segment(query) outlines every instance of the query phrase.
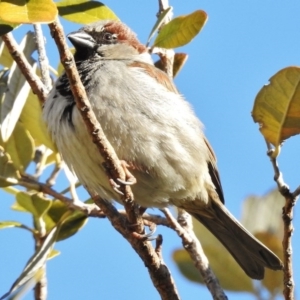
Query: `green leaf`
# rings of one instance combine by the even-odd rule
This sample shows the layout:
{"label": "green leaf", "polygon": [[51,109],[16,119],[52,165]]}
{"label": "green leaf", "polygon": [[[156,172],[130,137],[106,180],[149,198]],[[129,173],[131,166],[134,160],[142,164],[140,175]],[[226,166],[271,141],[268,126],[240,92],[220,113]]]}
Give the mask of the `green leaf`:
{"label": "green leaf", "polygon": [[300,133],[300,67],[287,67],[278,72],[270,78],[270,83],[262,88],[257,95],[255,101],[252,113],[252,116],[255,122],[259,123],[261,132],[267,141],[277,147],[285,140],[292,136]]}
{"label": "green leaf", "polygon": [[20,228],[24,226],[23,224],[18,222],[12,221],[0,221],[0,229],[11,228],[15,227],[19,227]]}
{"label": "green leaf", "polygon": [[49,23],[54,21],[57,15],[57,9],[55,3],[51,0],[16,0],[12,1],[0,1],[0,19],[7,22],[16,23]]}
{"label": "green leaf", "polygon": [[3,190],[8,193],[15,196],[20,190],[10,186],[8,187],[4,187]]}
{"label": "green leaf", "polygon": [[5,153],[4,149],[0,146],[0,187],[6,187],[12,185],[17,184],[20,176],[13,163],[11,160],[10,156],[6,153]]}
{"label": "green leaf", "polygon": [[9,139],[4,145],[5,150],[9,154],[14,165],[19,171],[23,173],[26,169],[29,164],[32,160],[34,156],[34,142],[28,131],[23,127],[23,125],[18,122],[15,127],[13,132]]}
{"label": "green leaf", "polygon": [[21,223],[13,221],[0,221],[0,231],[1,229],[12,228],[19,228],[24,229],[28,231],[34,235],[35,233],[36,235],[36,231],[33,229]]}
{"label": "green leaf", "polygon": [[49,254],[47,258],[47,260],[53,259],[55,257],[59,255],[60,255],[60,251],[56,250],[57,249],[52,249]]}
{"label": "green leaf", "polygon": [[1,36],[10,32],[19,26],[19,24],[12,23],[8,22],[3,22],[1,19],[0,21],[0,36]]}
{"label": "green leaf", "polygon": [[[9,138],[13,131],[22,111],[22,110],[30,91],[30,87],[20,70],[14,61],[12,65],[8,78],[8,86],[4,98],[1,99],[0,108],[0,131],[3,141],[6,142]],[[36,68],[36,64],[31,57],[32,52],[35,50],[35,44],[34,37],[33,33],[28,33],[23,39],[20,46],[20,50],[22,51],[34,69]]]}
{"label": "green leaf", "polygon": [[[78,211],[74,211],[71,215],[67,217],[61,226],[57,239],[57,241],[63,240],[69,238],[82,228],[86,223],[88,219],[86,215]],[[54,200],[51,207],[47,213],[44,217],[45,222],[47,230],[56,225],[60,221],[62,217],[69,209],[65,204],[58,200]]]}
{"label": "green leaf", "polygon": [[163,26],[155,40],[153,47],[157,47],[170,49],[182,46],[190,42],[200,31],[204,25],[207,19],[207,15],[203,10],[198,10],[186,16],[180,16],[174,19],[170,22],[164,26]]}
{"label": "green leaf", "polygon": [[16,195],[16,199],[19,206],[23,208],[25,211],[30,213],[37,218],[39,218],[43,216],[50,208],[52,204],[52,201],[46,198],[42,197],[43,196],[39,193],[32,194],[28,192],[22,192],[24,191],[20,192]]}
{"label": "green leaf", "polygon": [[24,106],[20,116],[20,120],[24,126],[30,133],[30,134],[34,139],[36,141],[35,145],[37,146],[43,143],[47,147],[51,149],[52,151],[57,152],[56,146],[55,146],[50,137],[45,123],[42,118],[42,111],[41,106],[36,96],[30,91],[29,95]]}
{"label": "green leaf", "polygon": [[10,68],[12,65],[14,61],[7,48],[5,44],[1,38],[0,41],[0,64],[6,68]]}
{"label": "green leaf", "polygon": [[166,19],[169,15],[170,11],[171,13],[173,9],[174,8],[170,6],[162,12],[159,16],[150,33],[147,41],[147,45],[148,45],[151,39],[154,35],[156,31],[158,31],[161,26]]}
{"label": "green leaf", "polygon": [[82,24],[87,24],[101,20],[105,19],[118,20],[118,18],[113,12],[113,11],[102,3],[97,1],[75,0],[67,0],[61,1],[56,3],[58,8],[59,14],[61,16],[69,21]]}
{"label": "green leaf", "polygon": [[63,240],[68,238],[72,236],[77,233],[80,229],[82,229],[87,222],[88,220],[87,216],[81,212],[75,211],[62,225],[57,238],[57,241]]}

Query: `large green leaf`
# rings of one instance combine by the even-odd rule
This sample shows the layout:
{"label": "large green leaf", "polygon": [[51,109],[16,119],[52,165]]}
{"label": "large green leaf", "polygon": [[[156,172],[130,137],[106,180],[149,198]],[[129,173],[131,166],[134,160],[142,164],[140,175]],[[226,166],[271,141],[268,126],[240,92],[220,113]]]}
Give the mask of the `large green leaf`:
{"label": "large green leaf", "polygon": [[0,64],[6,68],[10,68],[12,65],[14,61],[7,48],[5,44],[1,38],[0,41]]}
{"label": "large green leaf", "polygon": [[[12,65],[8,78],[8,82],[7,91],[4,96],[1,100],[0,107],[0,126],[2,139],[5,143],[7,141],[12,133],[22,111],[22,110],[30,91],[30,87],[20,70],[14,61]],[[24,54],[34,69],[36,68],[36,64],[31,57],[31,55],[35,48],[35,44],[34,37],[33,33],[28,33],[23,39],[20,46],[20,49]]]}
{"label": "large green leaf", "polygon": [[7,153],[9,154],[14,165],[20,172],[24,172],[29,164],[32,160],[34,156],[34,141],[29,133],[19,121],[16,125],[12,134],[7,142],[3,144],[4,147]]}
{"label": "large green leaf", "polygon": [[[67,217],[61,226],[60,230],[58,234],[57,241],[63,240],[69,238],[82,228],[86,223],[88,219],[86,215],[78,211],[75,211]],[[65,204],[58,200],[54,200],[51,207],[48,211],[44,216],[44,220],[46,225],[47,230],[49,230],[54,226],[60,221],[62,217],[69,209]]]}
{"label": "large green leaf", "polygon": [[0,229],[12,228],[15,227],[22,228],[24,225],[22,223],[14,221],[0,221]]}
{"label": "large green leaf", "polygon": [[30,133],[30,135],[34,138],[36,146],[43,144],[55,152],[57,152],[56,146],[55,146],[50,137],[45,123],[42,118],[42,111],[41,106],[36,96],[31,91],[27,99],[20,116],[20,120],[24,126]]}
{"label": "large green leaf", "polygon": [[282,142],[292,136],[300,133],[300,67],[287,67],[278,72],[270,78],[270,83],[262,88],[257,95],[255,101],[252,113],[252,116],[255,122],[259,123],[261,132],[267,141],[278,147]]}
{"label": "large green leaf", "polygon": [[77,23],[83,24],[87,24],[98,21],[102,19],[118,20],[118,18],[113,12],[113,11],[102,3],[97,1],[75,0],[67,0],[61,1],[56,3],[59,11],[59,15],[70,21]]}
{"label": "large green leaf", "polygon": [[[10,32],[14,29],[20,25],[18,24],[7,22],[3,22],[5,21],[0,20],[0,36],[1,36]],[[1,53],[0,55],[1,57]]]}
{"label": "large green leaf", "polygon": [[41,194],[37,193],[32,194],[32,193],[21,191],[23,192],[19,192],[16,196],[16,199],[19,206],[27,212],[31,213],[34,217],[39,218],[41,218],[50,208],[52,204],[52,201],[48,199],[43,197]]}
{"label": "large green leaf", "polygon": [[20,176],[18,171],[16,169],[10,157],[4,150],[0,145],[0,187],[6,187],[12,185],[17,184],[18,180]]}
{"label": "large green leaf", "polygon": [[54,21],[57,15],[57,9],[55,3],[51,0],[15,0],[11,1],[0,1],[0,19],[8,22],[15,23],[49,23]]}
{"label": "large green leaf", "polygon": [[188,15],[182,16],[175,18],[170,22],[163,26],[155,40],[153,46],[157,47],[170,49],[182,46],[190,42],[200,31],[204,25],[207,19],[207,15],[203,10],[198,10]]}

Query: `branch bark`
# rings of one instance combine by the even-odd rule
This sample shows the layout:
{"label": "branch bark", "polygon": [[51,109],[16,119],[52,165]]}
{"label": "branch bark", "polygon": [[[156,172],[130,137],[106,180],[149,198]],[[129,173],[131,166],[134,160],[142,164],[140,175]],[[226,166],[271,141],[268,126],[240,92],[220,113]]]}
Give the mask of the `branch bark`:
{"label": "branch bark", "polygon": [[294,287],[292,256],[292,236],[294,229],[292,221],[293,219],[293,208],[297,200],[299,193],[299,187],[293,192],[291,192],[288,185],[284,181],[282,173],[280,171],[279,167],[274,151],[269,143],[267,143],[268,151],[268,155],[270,158],[274,171],[274,181],[277,183],[278,189],[281,194],[285,199],[285,205],[282,210],[282,215],[284,226],[284,235],[282,244],[283,246],[283,252],[284,274],[284,287],[283,294],[286,300],[294,300]]}
{"label": "branch bark", "polygon": [[177,232],[178,236],[182,239],[182,243],[184,248],[189,254],[195,266],[202,276],[207,287],[212,295],[213,299],[218,300],[224,300],[228,299],[222,288],[219,283],[217,278],[209,266],[209,262],[207,258],[199,241],[195,235],[193,229],[192,220],[191,216],[182,209],[178,209],[178,216],[177,221],[171,214],[167,208],[162,210],[170,224],[173,229]]}
{"label": "branch bark", "polygon": [[40,79],[35,73],[23,53],[19,50],[19,46],[13,37],[14,36],[10,33],[9,33],[2,36],[2,39],[6,46],[9,52],[17,64],[21,71],[24,76],[30,85],[32,89],[33,93],[37,95],[41,103],[44,103],[46,99],[48,92],[46,88]]}
{"label": "branch bark", "polygon": [[[77,107],[81,114],[93,142],[97,147],[101,156],[104,158],[109,174],[109,179],[113,179],[116,183],[118,178],[126,182],[126,176],[123,168],[114,150],[107,139],[95,115],[87,98],[87,96],[77,71],[76,65],[74,61],[73,56],[68,47],[65,40],[63,29],[58,20],[48,25],[52,33],[51,34],[57,45],[60,54],[60,58],[70,82],[71,88]],[[121,191],[124,195],[122,198],[130,223],[134,225],[136,231],[139,233],[143,233],[143,222],[141,217],[139,216],[138,207],[134,202],[134,197],[129,185],[121,185]]]}

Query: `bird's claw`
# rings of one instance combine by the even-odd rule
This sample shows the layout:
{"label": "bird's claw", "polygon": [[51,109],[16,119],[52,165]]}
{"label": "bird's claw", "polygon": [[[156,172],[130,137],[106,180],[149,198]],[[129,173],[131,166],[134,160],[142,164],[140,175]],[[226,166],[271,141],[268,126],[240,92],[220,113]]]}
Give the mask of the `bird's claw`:
{"label": "bird's claw", "polygon": [[136,181],[135,177],[132,178],[135,180],[133,180],[130,178],[127,180],[126,181],[119,178],[117,178],[117,181],[122,184],[125,185],[133,185],[137,182]]}
{"label": "bird's claw", "polygon": [[120,185],[117,184],[113,179],[109,179],[110,184],[113,190],[117,193],[121,195],[125,195],[124,194],[123,192],[119,190],[120,186]]}
{"label": "bird's claw", "polygon": [[[156,230],[156,224],[152,223],[148,223],[144,225],[147,225],[149,227],[150,231],[149,233],[141,234],[134,232],[132,233],[134,237],[140,240],[147,241],[152,241],[157,239],[159,237],[157,236],[153,236]],[[132,226],[134,226],[133,224]]]}

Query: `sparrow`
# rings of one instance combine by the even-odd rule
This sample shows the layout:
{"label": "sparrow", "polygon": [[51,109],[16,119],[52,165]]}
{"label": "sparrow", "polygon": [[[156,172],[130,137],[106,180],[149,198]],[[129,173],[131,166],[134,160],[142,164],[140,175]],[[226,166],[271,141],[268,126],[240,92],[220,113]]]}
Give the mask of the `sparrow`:
{"label": "sparrow", "polygon": [[[74,57],[79,74],[94,112],[106,136],[120,159],[125,161],[130,171],[137,181],[132,187],[136,202],[143,207],[161,207],[174,206],[184,209],[204,225],[224,245],[248,276],[254,279],[263,279],[265,267],[280,271],[283,267],[279,258],[245,229],[225,207],[223,193],[214,153],[203,132],[203,125],[193,111],[190,105],[177,90],[171,78],[166,74],[155,67],[147,48],[138,40],[135,33],[120,21],[105,20],[93,23],[69,34],[68,38],[76,50]],[[118,201],[119,196],[107,178],[104,161],[90,137],[75,103],[66,74],[62,74],[49,94],[43,109],[43,117],[50,133],[68,167],[76,174],[81,183],[104,199]]]}

